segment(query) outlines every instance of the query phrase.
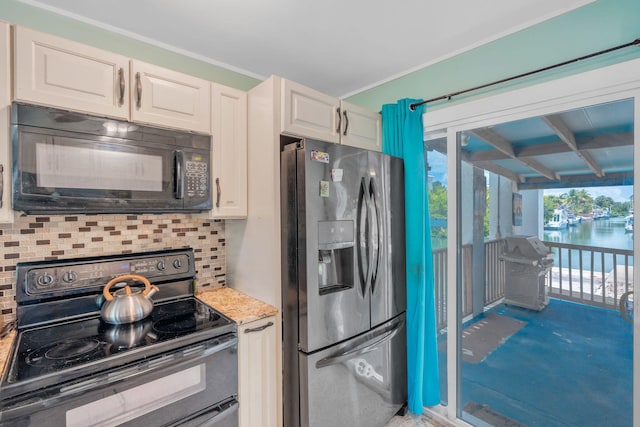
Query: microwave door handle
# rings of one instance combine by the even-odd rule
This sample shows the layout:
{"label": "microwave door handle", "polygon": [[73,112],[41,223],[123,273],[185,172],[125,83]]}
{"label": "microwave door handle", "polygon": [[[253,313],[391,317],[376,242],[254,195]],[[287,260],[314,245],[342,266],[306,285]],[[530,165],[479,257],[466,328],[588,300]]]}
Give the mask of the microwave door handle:
{"label": "microwave door handle", "polygon": [[177,199],[184,199],[184,152],[181,150],[176,150],[174,158],[175,163],[174,174],[175,172],[174,180],[175,184],[174,193],[174,197]]}

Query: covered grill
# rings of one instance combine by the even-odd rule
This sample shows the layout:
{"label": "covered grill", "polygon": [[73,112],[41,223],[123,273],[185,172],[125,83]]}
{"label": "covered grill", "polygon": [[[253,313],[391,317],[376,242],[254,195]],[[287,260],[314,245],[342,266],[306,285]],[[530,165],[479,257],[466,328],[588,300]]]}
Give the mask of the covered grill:
{"label": "covered grill", "polygon": [[505,238],[506,246],[501,256],[501,260],[505,262],[506,277],[504,303],[511,305],[518,306],[539,311],[545,308],[548,304],[548,298],[545,283],[545,277],[553,265],[553,253],[535,236],[513,236]]}

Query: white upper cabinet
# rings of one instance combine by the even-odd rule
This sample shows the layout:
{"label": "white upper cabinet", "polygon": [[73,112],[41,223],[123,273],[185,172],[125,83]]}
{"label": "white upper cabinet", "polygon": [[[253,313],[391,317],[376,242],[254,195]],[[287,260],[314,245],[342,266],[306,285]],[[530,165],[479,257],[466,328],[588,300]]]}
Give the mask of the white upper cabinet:
{"label": "white upper cabinet", "polygon": [[282,117],[281,132],[289,135],[308,137],[335,143],[340,143],[339,121],[340,117],[340,101],[337,99],[289,80],[283,80],[282,91]]}
{"label": "white upper cabinet", "polygon": [[210,216],[217,219],[230,218],[245,218],[247,214],[247,93],[212,82],[211,86],[212,106],[212,171],[211,175],[213,192],[213,209]]}
{"label": "white upper cabinet", "polygon": [[68,40],[22,27],[15,26],[14,72],[14,100],[92,113],[98,115],[128,120],[129,112],[129,101],[127,89],[129,78],[129,60],[125,57]]}
{"label": "white upper cabinet", "polygon": [[381,115],[358,106],[349,103],[341,100],[342,120],[341,143],[346,145],[363,148],[376,151],[381,151]]}
{"label": "white upper cabinet", "polygon": [[210,82],[205,80],[135,60],[131,60],[131,117],[132,121],[210,134],[211,122]]}
{"label": "white upper cabinet", "polygon": [[0,21],[0,180],[1,186],[0,199],[1,203],[0,210],[0,223],[12,223],[14,218],[13,212],[11,208],[11,149],[9,127],[11,91],[10,36],[10,25]]}
{"label": "white upper cabinet", "polygon": [[10,104],[11,98],[11,85],[10,58],[10,25],[4,22],[0,21],[0,98],[0,108]]}
{"label": "white upper cabinet", "polygon": [[379,114],[362,108],[322,93],[297,83],[283,79],[282,88],[282,96],[281,133],[297,136],[305,137],[379,151],[381,150],[381,120]]}
{"label": "white upper cabinet", "polygon": [[145,63],[79,43],[16,25],[15,30],[14,77],[14,96],[15,100],[148,124],[209,134],[211,121],[210,81],[205,80]]}

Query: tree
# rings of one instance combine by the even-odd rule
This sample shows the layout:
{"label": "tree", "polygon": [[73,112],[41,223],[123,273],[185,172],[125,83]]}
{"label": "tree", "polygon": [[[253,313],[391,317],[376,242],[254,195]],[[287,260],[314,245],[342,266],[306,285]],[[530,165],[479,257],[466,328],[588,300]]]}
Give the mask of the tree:
{"label": "tree", "polygon": [[614,205],[614,201],[611,197],[607,196],[600,195],[595,198],[594,202],[595,206],[599,207],[600,208],[610,208]]}
{"label": "tree", "polygon": [[432,190],[428,192],[428,196],[430,216],[434,218],[447,218],[447,189],[441,182],[437,181],[432,184]]}
{"label": "tree", "polygon": [[566,194],[567,208],[572,211],[578,214],[588,213],[592,211],[593,207],[593,199],[591,195],[584,189],[577,190],[572,188],[568,193],[563,193]]}
{"label": "tree", "polygon": [[554,210],[565,203],[561,196],[549,195],[544,195],[544,220],[545,222],[552,218]]}

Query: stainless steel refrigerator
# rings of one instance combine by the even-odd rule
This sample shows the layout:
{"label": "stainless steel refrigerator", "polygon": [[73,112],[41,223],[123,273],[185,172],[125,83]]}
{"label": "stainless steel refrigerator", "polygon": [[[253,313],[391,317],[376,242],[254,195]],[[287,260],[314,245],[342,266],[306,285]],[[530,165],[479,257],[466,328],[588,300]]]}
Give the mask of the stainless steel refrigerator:
{"label": "stainless steel refrigerator", "polygon": [[402,159],[371,151],[306,139],[286,145],[281,154],[283,317],[284,425],[290,427],[384,426],[407,401],[405,312],[406,304],[405,273],[404,170]]}

